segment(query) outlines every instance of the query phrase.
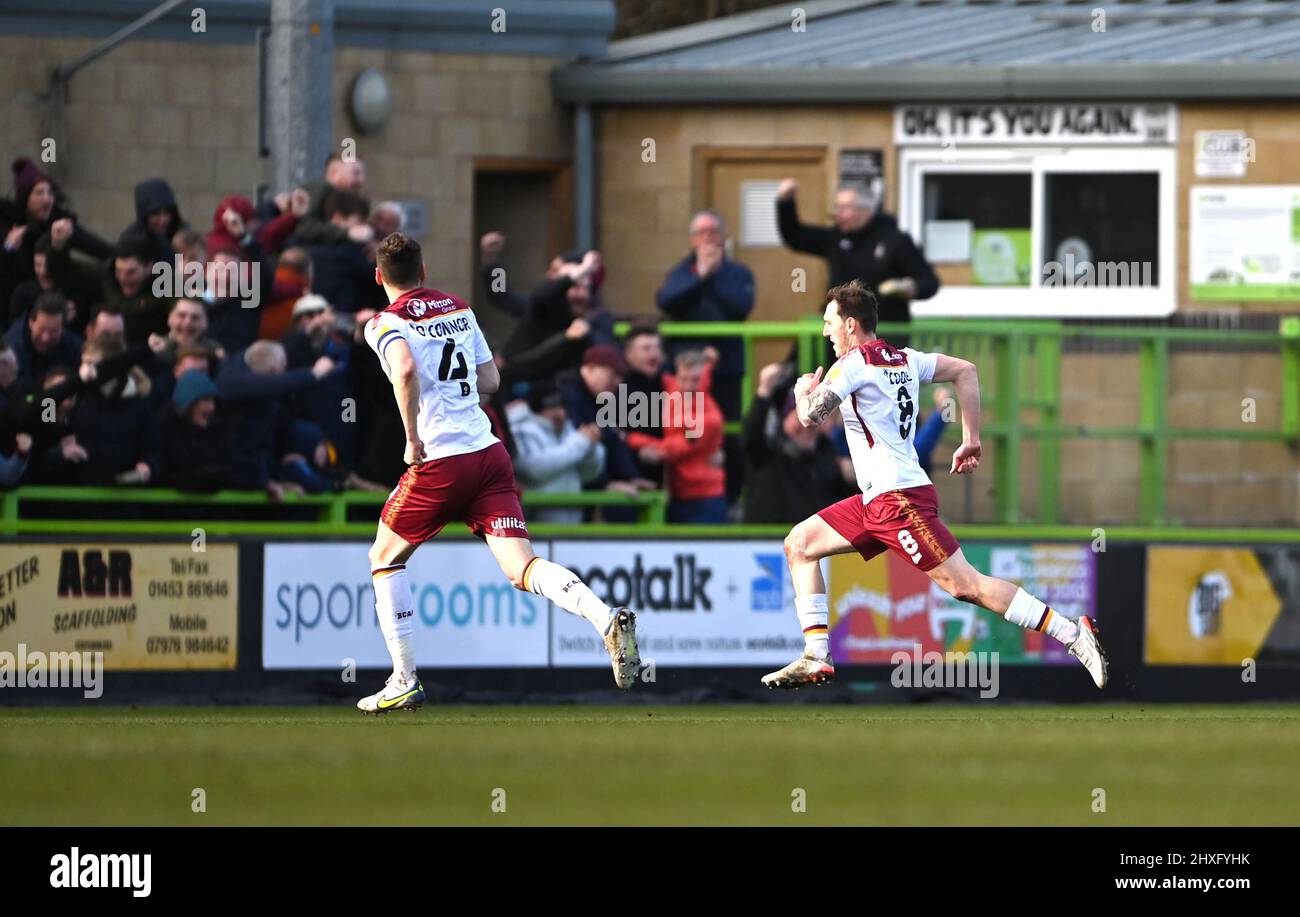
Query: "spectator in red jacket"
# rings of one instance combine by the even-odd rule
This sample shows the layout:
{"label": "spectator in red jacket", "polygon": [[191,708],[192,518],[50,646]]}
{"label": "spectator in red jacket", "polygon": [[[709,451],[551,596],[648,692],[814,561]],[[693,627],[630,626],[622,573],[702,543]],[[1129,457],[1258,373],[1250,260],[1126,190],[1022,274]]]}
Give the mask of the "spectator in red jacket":
{"label": "spectator in red jacket", "polygon": [[627,440],[643,462],[662,462],[668,470],[670,499],[667,515],[668,522],[724,524],[727,518],[726,481],[721,452],[724,435],[724,419],[721,409],[710,394],[712,370],[718,356],[710,347],[707,351],[690,350],[680,353],[675,360],[676,374],[663,375],[666,408],[663,412],[663,438],[659,439],[634,431],[627,433]]}
{"label": "spectator in red jacket", "polygon": [[219,203],[214,213],[212,228],[205,238],[207,251],[226,250],[239,251],[244,257],[253,258],[260,256],[260,247],[255,247],[254,241],[261,228],[261,222],[251,201],[243,195],[234,194],[226,197]]}

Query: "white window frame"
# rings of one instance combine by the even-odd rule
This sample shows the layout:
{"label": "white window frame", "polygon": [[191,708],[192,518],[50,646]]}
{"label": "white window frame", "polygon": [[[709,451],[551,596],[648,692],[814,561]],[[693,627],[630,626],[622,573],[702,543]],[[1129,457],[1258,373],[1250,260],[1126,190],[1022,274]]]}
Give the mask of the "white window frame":
{"label": "white window frame", "polygon": [[[923,182],[926,174],[967,173],[974,171],[1028,172],[1031,179],[1031,285],[1027,287],[967,286],[944,285],[932,299],[912,303],[912,314],[917,317],[1119,318],[1168,316],[1176,310],[1178,281],[1176,188],[1178,155],[1173,147],[1144,148],[1079,146],[1071,147],[1026,147],[900,148],[900,224],[923,249]],[[1046,173],[1077,172],[1132,172],[1138,171],[1159,173],[1158,209],[1159,229],[1159,283],[1153,287],[1043,287],[1041,278],[1044,186]]]}

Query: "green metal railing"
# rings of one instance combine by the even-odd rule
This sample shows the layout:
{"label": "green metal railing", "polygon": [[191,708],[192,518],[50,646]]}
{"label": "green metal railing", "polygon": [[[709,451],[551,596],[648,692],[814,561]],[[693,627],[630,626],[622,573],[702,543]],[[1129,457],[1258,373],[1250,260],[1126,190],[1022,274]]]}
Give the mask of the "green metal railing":
{"label": "green metal railing", "polygon": [[[315,496],[289,496],[275,504],[260,492],[226,491],[208,495],[196,495],[161,489],[29,487],[5,493],[0,504],[0,537],[59,536],[66,538],[93,536],[194,538],[200,528],[206,537],[314,538],[345,537],[368,540],[375,534],[376,518],[349,522],[346,509],[354,504],[379,508],[385,495],[367,491]],[[663,493],[649,492],[633,497],[606,493],[564,494],[525,494],[523,502],[526,507],[636,506],[640,512],[638,524],[600,523],[561,524],[530,523],[530,532],[536,538],[750,538],[783,539],[790,525],[676,525],[663,523],[665,500]],[[1120,525],[1105,527],[1108,542],[1124,542],[1300,544],[1300,529],[1238,528],[1206,528]],[[74,519],[23,518],[20,507],[24,501],[116,505],[185,504],[195,508],[196,518],[184,520],[146,519]],[[959,539],[1091,542],[1096,531],[1090,526],[1027,524],[969,524],[950,526]],[[311,520],[223,520],[200,517],[204,506],[283,507],[312,507],[318,512]],[[468,527],[455,523],[444,530],[448,537],[469,537]]]}
{"label": "green metal railing", "polygon": [[[1169,446],[1175,440],[1233,440],[1300,445],[1300,317],[1287,317],[1278,332],[1064,325],[1050,321],[921,320],[909,325],[886,323],[879,330],[884,338],[906,334],[914,348],[944,352],[971,360],[979,366],[986,414],[981,439],[990,446],[996,525],[953,526],[967,537],[1007,536],[1006,525],[1016,525],[1015,537],[1090,540],[1090,528],[1059,525],[1062,442],[1069,438],[1130,439],[1139,443],[1139,526],[1107,526],[1107,537],[1175,540],[1300,541],[1297,530],[1195,529],[1171,526],[1165,512]],[[196,526],[216,536],[370,536],[375,521],[349,521],[350,506],[380,506],[386,494],[358,491],[316,496],[286,496],[284,507],[313,507],[316,516],[308,520],[207,520],[201,521],[32,518],[21,511],[25,502],[189,505],[200,518],[204,507],[272,505],[264,493],[228,491],[210,495],[191,495],[163,489],[24,487],[0,496],[0,534],[108,534],[189,536]],[[1171,343],[1262,346],[1279,350],[1280,423],[1276,429],[1170,427],[1167,409]],[[1138,348],[1137,424],[1133,426],[1067,425],[1061,419],[1063,343],[1068,337],[1127,342]],[[617,493],[544,494],[528,492],[523,497],[527,507],[635,507],[638,524],[531,525],[539,535],[701,535],[781,537],[785,526],[664,526],[666,496],[655,491],[632,496]],[[756,382],[755,345],[763,341],[792,341],[801,373],[813,370],[824,354],[820,318],[797,321],[733,323],[665,323],[659,327],[664,337],[737,337],[743,341],[747,368],[742,387],[743,407],[748,409]],[[1029,441],[1037,444],[1038,517],[1026,526],[1021,507],[1022,446]],[[449,534],[464,533],[464,527],[449,527]],[[626,322],[615,327],[626,334]]]}
{"label": "green metal railing", "polygon": [[[1038,443],[1038,523],[1052,526],[1059,522],[1062,440],[1069,438],[1133,439],[1139,443],[1140,522],[1144,525],[1167,525],[1166,500],[1169,442],[1188,439],[1278,442],[1295,448],[1300,442],[1300,316],[1284,317],[1279,332],[1148,327],[1068,326],[1048,320],[982,320],[924,319],[909,323],[882,323],[878,332],[886,339],[906,334],[915,349],[936,350],[974,361],[980,368],[983,401],[994,417],[983,422],[982,441],[991,445],[997,523],[1021,524],[1021,446],[1028,440]],[[1230,344],[1275,347],[1280,351],[1281,422],[1276,430],[1169,427],[1167,409],[1170,343]],[[1134,426],[1065,425],[1061,422],[1062,342],[1069,337],[1128,342],[1138,346],[1138,424]],[[800,372],[809,372],[822,361],[821,319],[795,321],[738,323],[666,323],[658,326],[665,337],[738,337],[744,344],[746,372],[742,384],[742,405],[747,411],[755,385],[754,345],[761,340],[794,340]],[[1036,423],[1024,422],[1024,411],[1036,411]]]}
{"label": "green metal railing", "polygon": [[[388,493],[369,491],[349,491],[336,494],[308,495],[288,494],[276,503],[261,491],[222,491],[210,494],[190,494],[162,488],[116,488],[31,486],[5,492],[0,500],[0,534],[70,534],[181,535],[190,538],[197,527],[214,536],[374,535],[379,508],[385,501]],[[525,492],[521,502],[530,508],[623,507],[637,510],[637,526],[658,527],[665,523],[667,495],[660,491],[647,491],[632,495],[610,492],[560,494]],[[72,504],[147,505],[156,504],[193,506],[197,520],[139,519],[67,519],[23,517],[21,504],[35,502]],[[316,517],[302,520],[236,520],[202,519],[203,507],[288,508],[311,508]],[[371,520],[349,521],[348,508],[359,505],[376,508]],[[634,527],[624,524],[611,524],[624,532]],[[468,531],[461,525],[456,531]]]}

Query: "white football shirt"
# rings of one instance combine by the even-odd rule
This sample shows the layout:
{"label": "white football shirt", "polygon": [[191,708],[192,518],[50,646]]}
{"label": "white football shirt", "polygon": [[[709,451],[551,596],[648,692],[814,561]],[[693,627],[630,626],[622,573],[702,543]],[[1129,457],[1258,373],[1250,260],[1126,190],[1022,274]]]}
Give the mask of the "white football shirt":
{"label": "white football shirt", "polygon": [[498,441],[492,433],[489,419],[480,407],[477,386],[477,365],[492,360],[491,351],[470,307],[458,297],[432,289],[416,288],[402,295],[385,310],[376,314],[366,325],[364,338],[379,358],[383,371],[392,378],[385,351],[397,340],[405,340],[414,356],[419,386],[418,434],[424,445],[426,460],[479,451]]}
{"label": "white football shirt", "polygon": [[919,465],[913,444],[919,411],[919,386],[933,378],[938,355],[905,348],[899,350],[879,338],[855,348],[838,360],[826,374],[821,384],[828,387],[840,397],[846,435],[857,480],[865,503],[885,492],[930,484],[930,479]]}

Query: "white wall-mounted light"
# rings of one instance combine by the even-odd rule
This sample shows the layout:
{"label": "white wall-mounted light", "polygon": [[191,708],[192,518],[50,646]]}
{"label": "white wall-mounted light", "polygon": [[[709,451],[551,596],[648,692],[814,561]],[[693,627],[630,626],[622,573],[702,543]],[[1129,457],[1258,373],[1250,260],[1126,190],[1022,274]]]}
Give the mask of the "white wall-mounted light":
{"label": "white wall-mounted light", "polygon": [[372,67],[360,72],[352,83],[349,99],[349,109],[353,121],[360,132],[369,134],[379,132],[388,122],[392,108],[392,98],[388,83],[382,73]]}

